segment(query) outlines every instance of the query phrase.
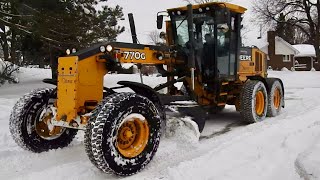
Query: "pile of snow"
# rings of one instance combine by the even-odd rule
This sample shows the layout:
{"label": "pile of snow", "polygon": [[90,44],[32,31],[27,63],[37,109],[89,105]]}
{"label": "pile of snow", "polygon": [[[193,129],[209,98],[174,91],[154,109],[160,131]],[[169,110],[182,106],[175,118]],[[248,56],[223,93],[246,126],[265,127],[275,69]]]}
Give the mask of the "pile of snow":
{"label": "pile of snow", "polygon": [[314,72],[317,70],[315,68],[311,68],[311,71]]}
{"label": "pile of snow", "polygon": [[284,67],[280,70],[283,71],[290,71],[285,67]]}
{"label": "pile of snow", "polygon": [[187,142],[191,144],[197,143],[199,141],[200,135],[199,131],[198,130],[198,125],[193,121],[192,121],[191,117],[184,117],[182,118],[172,117],[168,119],[167,118],[166,131],[166,137],[175,137],[178,141],[182,141]]}

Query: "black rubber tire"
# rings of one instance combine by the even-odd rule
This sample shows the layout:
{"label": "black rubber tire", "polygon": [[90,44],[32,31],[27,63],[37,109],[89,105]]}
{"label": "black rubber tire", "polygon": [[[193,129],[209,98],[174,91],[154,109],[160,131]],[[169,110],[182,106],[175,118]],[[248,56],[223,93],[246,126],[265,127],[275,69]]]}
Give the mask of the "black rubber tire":
{"label": "black rubber tire", "polygon": [[[263,82],[255,80],[249,80],[243,85],[242,90],[240,97],[240,113],[242,117],[242,120],[249,123],[253,123],[263,121],[266,117],[268,102],[268,97],[266,88]],[[262,115],[258,115],[256,112],[256,104],[255,100],[256,98],[256,94],[260,91],[262,91],[264,95],[265,103],[264,111],[263,111]]]}
{"label": "black rubber tire", "polygon": [[9,122],[10,133],[17,144],[21,147],[32,152],[39,153],[53,149],[63,148],[69,145],[72,141],[77,133],[77,130],[73,129],[66,129],[60,136],[55,139],[50,140],[44,139],[38,135],[35,129],[34,122],[38,116],[41,109],[48,104],[50,97],[53,93],[55,89],[49,88],[35,90],[30,93],[23,96],[15,105],[11,114]]}
{"label": "black rubber tire", "polygon": [[[284,94],[282,85],[278,79],[272,78],[268,78],[267,81],[269,87],[268,92],[268,104],[267,113],[267,117],[274,117],[280,114],[281,110],[284,105]],[[280,103],[281,103],[279,108],[277,109],[275,108],[274,103],[274,93],[276,89],[279,89],[280,91],[281,99]]]}
{"label": "black rubber tire", "polygon": [[112,94],[117,93],[115,91],[109,88],[106,88],[105,86],[103,94],[103,98],[104,98]]}
{"label": "black rubber tire", "polygon": [[[162,120],[156,107],[148,98],[132,93],[116,93],[118,94],[113,94],[105,98],[96,108],[91,116],[85,132],[85,142],[86,152],[91,162],[99,169],[106,173],[111,173],[122,176],[128,176],[136,173],[143,169],[152,159],[156,152],[159,145],[161,133],[161,122]],[[116,136],[123,119],[133,113],[138,113],[143,115],[148,122],[150,133],[147,145],[141,154],[134,158],[126,158],[120,154],[116,147]]]}
{"label": "black rubber tire", "polygon": [[166,124],[167,122],[165,110],[165,107],[164,106],[159,103],[161,102],[151,102],[154,104],[158,111],[160,115],[161,121],[161,135],[164,136],[165,136],[166,132],[167,124]]}

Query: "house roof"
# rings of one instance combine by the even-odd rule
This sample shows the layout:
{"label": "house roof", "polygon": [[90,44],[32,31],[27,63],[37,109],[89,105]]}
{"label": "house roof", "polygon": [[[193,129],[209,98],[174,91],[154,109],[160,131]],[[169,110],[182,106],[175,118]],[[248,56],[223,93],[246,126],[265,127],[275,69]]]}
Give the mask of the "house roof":
{"label": "house roof", "polygon": [[269,43],[267,43],[267,44],[260,48],[260,50],[267,54],[268,54],[268,49]]}
{"label": "house roof", "polygon": [[294,49],[295,48],[300,52],[294,56],[296,57],[316,57],[316,55],[315,50],[313,45],[307,44],[296,44],[298,45],[293,45]]}
{"label": "house roof", "polygon": [[278,36],[276,36],[275,39],[277,41],[279,41],[286,45],[288,48],[292,49],[295,53],[295,54],[299,53],[299,51],[289,43],[280,37]]}
{"label": "house roof", "polygon": [[[299,51],[292,45],[280,37],[279,36],[275,36],[275,43],[280,42],[286,46],[290,49],[295,52],[295,54],[299,53]],[[260,47],[260,51],[261,50],[267,54],[268,54],[268,50],[269,42],[265,42],[263,46]]]}

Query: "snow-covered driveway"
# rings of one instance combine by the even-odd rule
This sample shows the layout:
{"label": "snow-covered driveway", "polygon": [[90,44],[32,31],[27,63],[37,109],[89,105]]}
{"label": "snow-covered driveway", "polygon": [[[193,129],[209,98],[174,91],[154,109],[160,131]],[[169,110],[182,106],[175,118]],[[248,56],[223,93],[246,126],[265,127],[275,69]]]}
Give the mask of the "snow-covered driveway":
{"label": "snow-covered driveway", "polygon": [[[222,113],[214,116],[208,121],[204,131],[201,136],[199,141],[193,131],[184,126],[177,127],[174,134],[169,137],[163,138],[158,151],[152,162],[148,165],[146,169],[136,175],[126,178],[130,179],[265,179],[298,179],[302,177],[312,179],[320,179],[320,149],[320,72],[270,72],[270,76],[279,77],[284,81],[286,94],[286,107],[280,116],[266,119],[264,122],[248,125],[241,124],[239,114],[230,106]],[[11,109],[19,97],[33,89],[45,86],[40,80],[49,76],[48,70],[23,70],[20,84],[7,85],[0,87],[0,179],[114,179],[118,177],[103,174],[92,165],[85,154],[82,140],[83,132],[78,133],[77,137],[69,147],[40,154],[36,154],[22,150],[15,144],[10,135],[8,125],[8,121]],[[112,84],[106,83],[106,85],[114,86],[116,80],[124,79],[139,80],[137,76],[111,75],[105,79]],[[159,81],[154,78],[145,79],[149,85]],[[173,119],[178,117],[168,116]]]}

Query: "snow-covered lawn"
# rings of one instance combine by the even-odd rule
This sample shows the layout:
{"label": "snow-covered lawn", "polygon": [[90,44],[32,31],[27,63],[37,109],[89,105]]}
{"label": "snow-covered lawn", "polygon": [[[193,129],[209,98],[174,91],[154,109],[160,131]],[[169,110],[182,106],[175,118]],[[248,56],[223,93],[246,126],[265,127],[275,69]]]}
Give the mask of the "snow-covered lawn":
{"label": "snow-covered lawn", "polygon": [[[192,130],[180,123],[175,127],[175,131],[170,136],[162,138],[158,152],[151,163],[141,172],[126,179],[255,179],[298,179],[302,177],[306,179],[320,179],[320,72],[281,72],[271,71],[268,76],[279,77],[284,81],[286,96],[286,107],[278,118],[267,118],[264,122],[248,125],[241,123],[239,115],[232,106],[228,106],[221,114],[215,115],[207,122],[205,129],[199,139]],[[50,70],[30,69],[21,68],[19,76],[20,84],[7,84],[0,87],[0,179],[116,179],[117,177],[102,173],[91,164],[85,153],[82,140],[83,132],[79,132],[77,137],[69,147],[40,154],[35,154],[23,150],[15,144],[10,135],[8,125],[8,121],[11,109],[16,101],[24,94],[36,88],[50,86],[42,83],[41,79],[50,77]],[[115,86],[118,80],[127,80],[140,81],[139,75],[107,75],[105,79],[106,86]],[[164,82],[166,78],[150,77],[144,77],[145,83],[154,86],[158,83]],[[169,113],[168,118],[172,120],[181,118]]]}

